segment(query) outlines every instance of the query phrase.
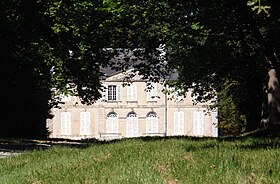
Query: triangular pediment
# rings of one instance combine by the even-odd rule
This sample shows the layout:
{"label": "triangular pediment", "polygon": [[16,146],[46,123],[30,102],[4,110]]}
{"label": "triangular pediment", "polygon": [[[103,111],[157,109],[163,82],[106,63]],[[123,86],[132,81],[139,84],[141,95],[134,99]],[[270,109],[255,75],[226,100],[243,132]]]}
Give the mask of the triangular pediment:
{"label": "triangular pediment", "polygon": [[105,81],[129,81],[127,80],[136,81],[143,80],[142,76],[137,74],[139,72],[137,72],[132,69],[129,70],[117,73],[114,74],[106,78]]}

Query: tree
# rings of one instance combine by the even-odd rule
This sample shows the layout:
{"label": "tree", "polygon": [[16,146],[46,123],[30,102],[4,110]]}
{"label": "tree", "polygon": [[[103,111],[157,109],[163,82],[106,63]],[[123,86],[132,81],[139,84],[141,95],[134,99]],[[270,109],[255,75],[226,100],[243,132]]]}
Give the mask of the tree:
{"label": "tree", "polygon": [[[141,54],[148,55],[156,55],[155,48],[164,45],[166,53],[164,65],[165,70],[177,70],[179,74],[179,80],[177,84],[187,90],[192,88],[194,93],[198,94],[197,100],[202,101],[208,100],[212,98],[223,89],[225,82],[230,81],[235,82],[238,86],[238,93],[234,93],[234,97],[240,112],[246,116],[247,122],[247,130],[253,130],[258,128],[261,124],[261,118],[269,118],[269,126],[273,126],[279,124],[279,72],[279,59],[278,61],[279,50],[278,46],[279,42],[279,6],[275,0],[269,1],[263,1],[263,4],[257,6],[253,1],[248,3],[242,0],[232,1],[228,0],[224,1],[208,1],[198,0],[173,2],[168,0],[159,2],[153,1],[132,1],[117,1],[118,6],[115,6],[112,12],[129,22],[126,22],[126,29],[127,35],[134,35],[129,37],[125,37],[130,47],[143,47],[148,46],[147,52]],[[152,66],[162,62],[162,60],[150,61],[147,58],[146,66]],[[142,70],[140,65],[138,69],[144,73],[152,73],[152,71],[146,70]],[[268,109],[268,117],[262,117],[261,115],[267,114],[264,109]],[[153,44],[149,46],[150,40],[154,40]],[[132,16],[132,19],[125,19]],[[137,25],[138,29],[132,26]],[[268,99],[263,97],[268,95]]]}
{"label": "tree", "polygon": [[44,137],[47,135],[46,124],[46,118],[52,117],[49,110],[60,102],[55,99],[60,93],[70,93],[81,97],[84,102],[91,103],[100,97],[100,93],[101,85],[99,80],[102,75],[100,68],[108,65],[110,59],[113,51],[102,50],[108,46],[107,41],[110,36],[110,28],[107,28],[106,22],[111,16],[102,9],[102,1],[80,1],[76,0],[64,1],[55,0],[51,1],[29,0],[31,1],[5,1],[0,2],[1,19],[0,17],[0,42],[2,66],[1,78],[2,90],[1,104],[4,108],[0,115],[7,121],[2,123],[0,131],[0,136],[21,137]]}

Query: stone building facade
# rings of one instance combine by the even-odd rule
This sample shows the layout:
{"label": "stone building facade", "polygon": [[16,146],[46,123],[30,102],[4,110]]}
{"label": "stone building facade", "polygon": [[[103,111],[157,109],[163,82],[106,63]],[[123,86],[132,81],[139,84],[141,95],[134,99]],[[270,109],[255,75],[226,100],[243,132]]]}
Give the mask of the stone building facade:
{"label": "stone building facade", "polygon": [[120,138],[146,136],[174,136],[178,135],[189,136],[197,136],[218,137],[217,122],[217,112],[206,113],[206,107],[202,104],[193,105],[191,94],[189,91],[184,97],[177,94],[176,91],[168,95],[163,92],[164,86],[159,83],[153,83],[151,88],[147,88],[147,83],[136,76],[132,79],[133,82],[129,85],[123,85],[123,80],[126,75],[125,73],[114,73],[106,78],[102,84],[107,88],[103,93],[103,97],[95,103],[91,105],[83,105],[77,97],[69,96],[63,98],[64,104],[59,108],[52,109],[53,119],[49,120],[47,124],[51,138],[61,138],[78,139],[93,138],[106,140]]}

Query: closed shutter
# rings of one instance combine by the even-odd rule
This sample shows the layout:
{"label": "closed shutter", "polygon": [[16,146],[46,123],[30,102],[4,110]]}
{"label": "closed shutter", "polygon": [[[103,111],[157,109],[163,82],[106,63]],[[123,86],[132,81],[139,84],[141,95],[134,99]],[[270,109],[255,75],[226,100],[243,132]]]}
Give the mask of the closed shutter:
{"label": "closed shutter", "polygon": [[136,101],[137,99],[137,86],[135,84],[131,84],[131,85],[127,87],[127,96],[128,94],[127,98],[128,96],[128,101]]}
{"label": "closed shutter", "polygon": [[151,114],[147,116],[146,123],[146,132],[149,133],[158,133],[158,119],[156,115],[157,114]]}
{"label": "closed shutter", "polygon": [[150,101],[157,101],[157,86],[154,84],[153,84],[147,93],[147,100]]}
{"label": "closed shutter", "polygon": [[102,99],[103,101],[107,101],[108,99],[108,88],[107,90],[108,86],[104,86],[104,88],[102,88]]}
{"label": "closed shutter", "polygon": [[204,113],[202,112],[196,111],[195,113],[194,111],[193,117],[194,115],[193,124],[193,132],[195,136],[203,136],[204,132]]}
{"label": "closed shutter", "polygon": [[218,113],[217,112],[213,112],[211,113],[212,123],[212,136],[214,137],[218,137],[218,117],[217,119]]}
{"label": "closed shutter", "polygon": [[184,112],[180,111],[176,111],[175,113],[174,111],[174,135],[184,135]]}
{"label": "closed shutter", "polygon": [[117,114],[113,113],[111,114],[107,117],[106,124],[106,133],[118,133],[119,129],[118,131],[119,128],[118,123],[118,118]]}
{"label": "closed shutter", "polygon": [[83,135],[90,135],[90,112],[81,112],[80,115],[80,134]]}
{"label": "closed shutter", "polygon": [[127,119],[126,133],[127,137],[137,137],[138,135],[138,119],[136,115],[131,115],[133,116],[128,116]]}
{"label": "closed shutter", "polygon": [[117,90],[116,94],[117,92],[116,97],[119,102],[121,99],[121,86],[117,86]]}
{"label": "closed shutter", "polygon": [[71,113],[69,112],[62,112],[61,115],[61,135],[71,135]]}

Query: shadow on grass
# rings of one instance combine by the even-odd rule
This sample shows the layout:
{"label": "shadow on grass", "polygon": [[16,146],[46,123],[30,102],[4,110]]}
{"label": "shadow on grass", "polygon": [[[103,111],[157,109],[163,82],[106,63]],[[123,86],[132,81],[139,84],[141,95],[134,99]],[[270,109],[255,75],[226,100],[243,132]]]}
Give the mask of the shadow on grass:
{"label": "shadow on grass", "polygon": [[192,151],[204,149],[211,149],[220,147],[220,148],[224,147],[242,149],[251,149],[249,150],[258,149],[271,149],[280,148],[280,138],[278,137],[269,138],[265,137],[257,137],[248,135],[250,136],[236,137],[224,137],[222,138],[204,137],[174,136],[162,137],[164,136],[148,136],[133,138],[128,138],[109,140],[99,140],[94,138],[78,140],[51,138],[44,140],[13,139],[0,139],[0,151],[6,151],[4,150],[13,151],[43,150],[47,149],[53,146],[66,147],[76,148],[83,149],[87,148],[92,145],[111,144],[127,141],[139,140],[147,142],[171,140],[177,139],[194,142],[194,144],[186,145],[186,151]]}

